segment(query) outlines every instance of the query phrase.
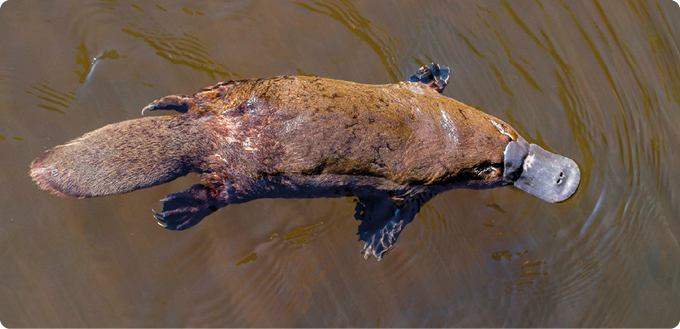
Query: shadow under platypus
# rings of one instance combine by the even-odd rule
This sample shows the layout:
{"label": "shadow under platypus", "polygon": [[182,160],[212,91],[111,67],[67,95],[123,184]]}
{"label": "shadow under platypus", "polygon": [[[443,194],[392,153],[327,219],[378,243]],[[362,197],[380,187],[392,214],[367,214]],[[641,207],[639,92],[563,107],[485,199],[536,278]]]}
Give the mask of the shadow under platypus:
{"label": "shadow under platypus", "polygon": [[201,173],[202,183],[162,199],[164,209],[154,217],[167,229],[182,230],[194,226],[205,217],[223,207],[262,198],[323,198],[358,196],[355,218],[361,220],[358,236],[364,242],[363,255],[381,258],[393,245],[404,226],[411,222],[422,206],[437,194],[455,188],[492,188],[511,184],[548,202],[562,202],[574,194],[580,182],[580,172],[575,162],[528,143],[510,126],[498,119],[441,94],[449,78],[449,68],[433,64],[418,70],[410,82],[382,85],[369,85],[315,77],[293,76],[224,82],[191,95],[172,95],[153,102],[141,111],[176,110],[183,115],[146,117],[108,125],[46,152],[31,164],[31,176],[42,188],[59,195],[83,198],[125,193],[171,181],[192,172]]}

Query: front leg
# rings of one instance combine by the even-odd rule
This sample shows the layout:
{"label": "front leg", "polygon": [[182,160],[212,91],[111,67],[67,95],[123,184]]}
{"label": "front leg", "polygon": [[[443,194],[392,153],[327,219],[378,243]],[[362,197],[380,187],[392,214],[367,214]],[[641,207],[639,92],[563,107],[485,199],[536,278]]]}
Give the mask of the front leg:
{"label": "front leg", "polygon": [[185,230],[199,223],[202,219],[228,204],[218,197],[219,192],[207,186],[201,184],[197,184],[188,189],[181,192],[171,194],[162,199],[163,205],[163,210],[160,214],[154,211],[154,216],[158,221],[160,225],[167,229],[174,230]]}
{"label": "front leg", "polygon": [[380,261],[386,252],[393,248],[404,227],[412,222],[424,204],[433,198],[436,194],[434,191],[415,189],[409,193],[390,197],[385,194],[359,196],[359,203],[356,208],[355,218],[362,221],[359,227],[359,240],[366,242],[361,252],[367,260],[370,255],[375,256]]}

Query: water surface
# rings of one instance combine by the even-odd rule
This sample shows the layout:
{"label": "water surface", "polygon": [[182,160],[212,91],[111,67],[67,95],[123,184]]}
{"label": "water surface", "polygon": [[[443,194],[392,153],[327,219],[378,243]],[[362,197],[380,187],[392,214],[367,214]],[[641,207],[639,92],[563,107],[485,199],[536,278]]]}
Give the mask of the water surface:
{"label": "water surface", "polygon": [[[680,8],[672,1],[390,1],[166,1],[155,3],[120,0],[43,2],[9,0],[0,8],[0,321],[7,327],[190,326],[420,327],[573,326],[643,327],[674,326],[680,321],[680,193],[678,148],[680,144]],[[38,189],[28,175],[29,164],[45,150],[107,124],[140,117],[142,107],[167,94],[187,94],[222,80],[300,74],[310,74],[365,83],[387,83],[407,79],[417,68],[430,61],[450,66],[453,75],[444,94],[498,117],[515,127],[528,141],[574,159],[581,167],[582,183],[574,198],[560,205],[548,204],[513,187],[482,191],[454,190],[435,197],[404,231],[395,247],[381,262],[361,257],[354,211],[356,199],[262,200],[223,208],[190,230],[178,232],[161,229],[151,215],[165,195],[185,189],[197,182],[196,176],[124,195],[81,200],[60,198]]]}

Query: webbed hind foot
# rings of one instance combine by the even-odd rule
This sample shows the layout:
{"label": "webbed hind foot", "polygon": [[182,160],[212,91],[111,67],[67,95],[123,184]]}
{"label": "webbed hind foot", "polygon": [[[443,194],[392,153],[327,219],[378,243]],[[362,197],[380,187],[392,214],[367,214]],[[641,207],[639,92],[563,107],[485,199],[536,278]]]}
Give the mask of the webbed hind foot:
{"label": "webbed hind foot", "polygon": [[160,213],[154,211],[154,216],[160,225],[167,229],[174,230],[185,230],[197,224],[204,218],[216,211],[223,206],[213,196],[210,189],[200,184],[192,186],[190,189],[180,192],[171,194],[162,199],[163,205],[163,211]]}
{"label": "webbed hind foot", "polygon": [[157,100],[144,107],[141,113],[143,116],[146,111],[165,110],[173,110],[182,113],[188,112],[192,105],[193,101],[191,97],[186,95],[170,95]]}

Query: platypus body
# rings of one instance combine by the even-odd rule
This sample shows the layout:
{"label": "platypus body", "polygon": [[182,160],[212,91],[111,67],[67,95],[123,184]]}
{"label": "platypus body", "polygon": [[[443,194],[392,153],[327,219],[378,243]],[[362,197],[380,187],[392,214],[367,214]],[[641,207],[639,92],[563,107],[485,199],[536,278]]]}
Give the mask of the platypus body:
{"label": "platypus body", "polygon": [[46,152],[32,163],[31,176],[42,188],[59,195],[83,198],[125,193],[171,181],[192,172],[201,173],[202,183],[164,198],[163,212],[155,214],[160,224],[169,229],[180,230],[193,226],[206,216],[222,207],[261,198],[303,198],[359,196],[356,218],[363,220],[359,234],[366,244],[362,253],[380,258],[394,243],[404,225],[411,221],[422,205],[438,193],[453,188],[487,188],[512,184],[549,202],[561,202],[572,196],[581,180],[578,167],[572,160],[547,152],[533,144],[529,144],[510,126],[498,119],[441,94],[448,80],[449,68],[433,64],[419,69],[409,82],[383,85],[369,85],[309,76],[288,76],[221,83],[191,95],[167,96],[150,104],[143,111],[174,110],[185,114],[141,118],[108,125]]}

